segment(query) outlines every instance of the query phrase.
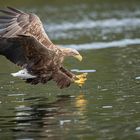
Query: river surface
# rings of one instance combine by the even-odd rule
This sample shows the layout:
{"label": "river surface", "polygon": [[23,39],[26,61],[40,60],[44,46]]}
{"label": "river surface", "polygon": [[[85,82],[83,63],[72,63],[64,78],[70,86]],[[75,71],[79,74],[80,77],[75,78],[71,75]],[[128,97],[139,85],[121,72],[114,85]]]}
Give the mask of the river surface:
{"label": "river surface", "polygon": [[85,71],[88,72],[88,79],[82,89],[73,84],[69,88],[61,90],[52,82],[47,85],[40,85],[34,86],[26,84],[21,80],[13,77],[9,74],[17,71],[21,69],[10,62],[3,57],[0,57],[0,140],[77,140],[140,140],[140,0],[127,0],[122,1],[106,0],[76,0],[66,1],[62,0],[56,1],[50,0],[46,1],[41,0],[37,1],[29,0],[22,1],[0,0],[1,8],[8,6],[13,6],[29,12],[37,13],[43,22],[46,32],[54,43],[61,45],[65,47],[70,47],[78,49],[84,58],[80,63],[74,59],[68,59],[64,62],[66,67],[78,74]]}

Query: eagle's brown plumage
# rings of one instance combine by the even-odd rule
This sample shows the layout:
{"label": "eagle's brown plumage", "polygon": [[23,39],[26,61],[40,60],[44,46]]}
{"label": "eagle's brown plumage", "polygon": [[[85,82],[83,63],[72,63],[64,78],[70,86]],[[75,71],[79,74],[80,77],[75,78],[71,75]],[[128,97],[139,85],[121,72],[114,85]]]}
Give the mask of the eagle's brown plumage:
{"label": "eagle's brown plumage", "polygon": [[53,79],[57,84],[60,88],[68,87],[73,81],[75,75],[67,70],[62,66],[63,61],[65,56],[72,56],[81,58],[79,53],[75,50],[73,49],[63,48],[53,44],[48,37],[39,18],[39,17],[34,14],[28,13],[15,9],[11,7],[7,7],[7,9],[5,10],[0,10],[1,13],[3,13],[3,16],[0,16],[0,54],[3,55],[8,59],[19,66],[26,68],[29,73],[38,77],[31,79],[27,79],[27,82],[32,84],[43,83],[47,83],[48,81]]}

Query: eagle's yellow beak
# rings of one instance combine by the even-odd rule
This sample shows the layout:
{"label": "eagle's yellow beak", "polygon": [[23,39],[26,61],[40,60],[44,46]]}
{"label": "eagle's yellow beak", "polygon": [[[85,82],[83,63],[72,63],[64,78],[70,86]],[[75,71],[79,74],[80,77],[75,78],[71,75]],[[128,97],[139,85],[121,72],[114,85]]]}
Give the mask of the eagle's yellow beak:
{"label": "eagle's yellow beak", "polygon": [[79,53],[78,55],[73,56],[80,61],[82,61],[82,57]]}

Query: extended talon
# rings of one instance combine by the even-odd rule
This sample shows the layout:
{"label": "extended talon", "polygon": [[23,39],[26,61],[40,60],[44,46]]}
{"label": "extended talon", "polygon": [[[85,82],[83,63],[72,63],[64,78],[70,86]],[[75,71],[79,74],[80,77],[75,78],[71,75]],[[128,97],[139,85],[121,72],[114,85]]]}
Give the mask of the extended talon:
{"label": "extended talon", "polygon": [[85,82],[87,79],[86,77],[85,79],[83,79],[75,80],[74,83],[78,84],[78,86],[82,87]]}
{"label": "extended talon", "polygon": [[87,77],[87,73],[84,73],[80,75],[76,75],[75,78],[74,83],[78,84],[78,86],[82,87],[86,80],[87,80],[86,75]]}
{"label": "extended talon", "polygon": [[87,78],[86,77],[88,73],[84,73],[82,74],[74,76],[79,79],[83,78]]}

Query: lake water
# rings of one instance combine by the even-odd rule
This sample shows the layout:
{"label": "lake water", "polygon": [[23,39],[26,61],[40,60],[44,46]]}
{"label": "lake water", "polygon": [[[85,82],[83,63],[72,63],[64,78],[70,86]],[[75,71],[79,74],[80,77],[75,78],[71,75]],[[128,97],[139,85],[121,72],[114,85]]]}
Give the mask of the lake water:
{"label": "lake water", "polygon": [[14,1],[8,0],[4,1],[0,0],[0,3],[2,8],[8,5],[16,7],[29,12],[34,12],[39,15],[45,27],[45,29],[52,41],[57,44],[78,49],[84,58],[82,62],[79,62],[73,59],[67,59],[65,62],[65,66],[71,70],[79,72],[84,71],[88,72],[88,79],[82,88],[73,85],[66,89],[61,90],[57,88],[55,84],[51,82],[47,85],[40,85],[34,86],[26,84],[21,80],[13,77],[9,74],[17,71],[20,69],[11,63],[3,57],[0,57],[0,140],[77,140],[140,140],[140,1],[138,0],[117,1],[111,0],[72,0],[68,2],[63,0],[55,1],[50,0],[46,1],[41,0],[34,2],[33,0],[27,1]]}

